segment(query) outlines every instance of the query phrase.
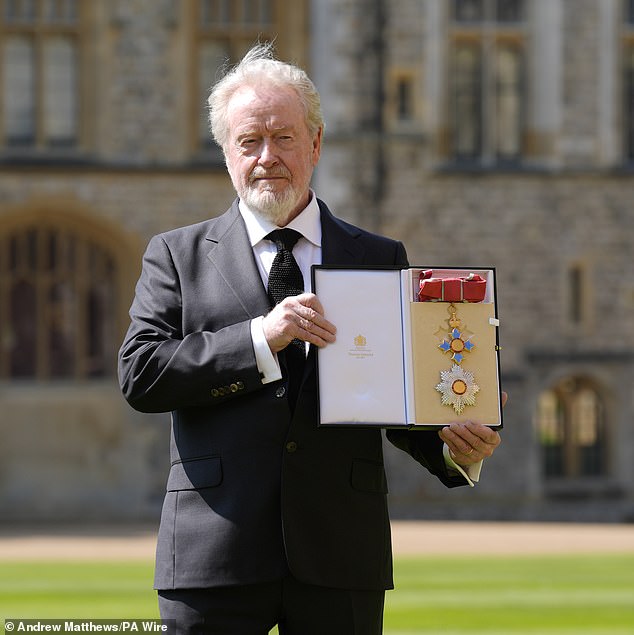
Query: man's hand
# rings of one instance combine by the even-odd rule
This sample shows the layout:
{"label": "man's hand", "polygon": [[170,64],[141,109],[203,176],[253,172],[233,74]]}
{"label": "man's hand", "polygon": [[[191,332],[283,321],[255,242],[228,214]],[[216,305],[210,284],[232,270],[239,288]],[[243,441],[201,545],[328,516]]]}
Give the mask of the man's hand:
{"label": "man's hand", "polygon": [[[463,467],[478,463],[485,458],[490,457],[501,442],[501,438],[498,432],[484,425],[467,421],[463,423],[453,423],[441,429],[438,434],[447,445],[452,459],[459,465]],[[507,394],[502,392],[502,407],[507,402]]]}
{"label": "man's hand", "polygon": [[317,297],[311,293],[305,293],[300,295],[287,297],[273,308],[269,314],[264,317],[262,325],[264,334],[272,352],[276,353],[283,349],[295,338],[322,347],[335,341],[336,328],[332,323],[325,319],[323,308]]}

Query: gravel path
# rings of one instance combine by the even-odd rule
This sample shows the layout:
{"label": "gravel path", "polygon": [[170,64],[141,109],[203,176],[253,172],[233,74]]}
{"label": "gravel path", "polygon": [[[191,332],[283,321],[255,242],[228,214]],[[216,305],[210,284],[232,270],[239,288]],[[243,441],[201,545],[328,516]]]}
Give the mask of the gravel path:
{"label": "gravel path", "polygon": [[[394,521],[393,526],[393,542],[395,555],[497,554],[610,553],[634,553],[634,525],[534,523],[494,523]],[[154,529],[145,527],[108,527],[0,528],[0,561],[17,560],[82,560],[153,559],[156,536]]]}

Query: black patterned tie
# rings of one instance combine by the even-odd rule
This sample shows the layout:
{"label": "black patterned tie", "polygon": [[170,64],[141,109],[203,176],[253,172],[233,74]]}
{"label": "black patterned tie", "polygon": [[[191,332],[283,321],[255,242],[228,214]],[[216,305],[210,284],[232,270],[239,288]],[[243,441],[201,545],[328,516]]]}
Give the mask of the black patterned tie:
{"label": "black patterned tie", "polygon": [[[267,291],[273,305],[277,304],[287,297],[302,294],[304,290],[304,282],[302,273],[292,253],[292,249],[302,235],[298,231],[286,228],[272,231],[265,237],[275,243],[278,250],[273,261],[269,274]],[[292,408],[294,408],[303,374],[306,353],[305,342],[295,338],[284,350],[289,377],[289,398]]]}
{"label": "black patterned tie", "polygon": [[278,250],[273,261],[269,275],[267,291],[272,302],[275,306],[288,296],[298,295],[304,292],[304,280],[300,269],[292,253],[292,249],[302,235],[298,232],[287,228],[272,231],[265,237],[275,243]]}

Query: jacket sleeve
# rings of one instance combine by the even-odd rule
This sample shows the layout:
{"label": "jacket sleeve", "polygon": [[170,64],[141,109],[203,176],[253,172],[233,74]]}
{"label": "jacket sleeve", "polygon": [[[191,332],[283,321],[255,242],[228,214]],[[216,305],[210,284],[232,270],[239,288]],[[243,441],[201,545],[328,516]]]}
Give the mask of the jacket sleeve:
{"label": "jacket sleeve", "polygon": [[408,454],[421,465],[431,472],[446,486],[451,488],[461,486],[468,485],[468,481],[461,475],[454,472],[449,472],[443,456],[443,443],[436,430],[410,430],[388,429],[386,433],[387,439],[394,445]]}
{"label": "jacket sleeve", "polygon": [[215,404],[239,397],[262,386],[255,359],[248,320],[224,327],[214,332],[202,329],[197,331],[184,333],[183,328],[181,277],[166,242],[160,235],[150,241],[143,259],[142,269],[130,311],[131,322],[119,353],[118,374],[123,395],[133,408],[145,412],[164,412],[190,406]]}

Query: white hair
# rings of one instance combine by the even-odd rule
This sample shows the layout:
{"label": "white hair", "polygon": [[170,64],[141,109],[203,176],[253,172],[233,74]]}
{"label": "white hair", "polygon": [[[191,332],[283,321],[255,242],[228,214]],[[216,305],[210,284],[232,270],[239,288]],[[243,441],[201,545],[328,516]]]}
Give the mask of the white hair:
{"label": "white hair", "polygon": [[315,135],[324,124],[319,94],[315,86],[305,71],[298,67],[275,59],[272,43],[259,43],[250,49],[239,63],[225,74],[212,88],[208,100],[209,119],[212,137],[225,150],[229,135],[227,112],[229,102],[234,93],[241,87],[266,85],[292,88],[297,94],[305,110],[306,123],[311,136]]}

